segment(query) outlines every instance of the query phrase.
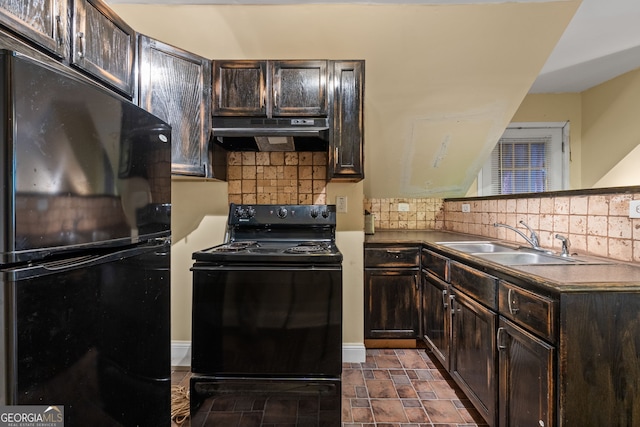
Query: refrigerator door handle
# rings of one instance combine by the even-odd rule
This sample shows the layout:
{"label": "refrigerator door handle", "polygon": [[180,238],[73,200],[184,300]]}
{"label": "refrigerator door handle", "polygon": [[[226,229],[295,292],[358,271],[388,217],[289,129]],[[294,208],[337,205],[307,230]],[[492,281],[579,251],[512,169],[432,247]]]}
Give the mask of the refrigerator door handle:
{"label": "refrigerator door handle", "polygon": [[10,274],[12,280],[22,280],[31,277],[40,275],[49,274],[80,268],[85,268],[118,260],[132,257],[146,253],[150,253],[154,252],[158,255],[168,255],[170,247],[170,240],[165,240],[152,245],[135,246],[120,250],[115,249],[111,252],[73,257],[62,260],[37,263],[5,271]]}
{"label": "refrigerator door handle", "polygon": [[95,255],[83,256],[78,258],[66,260],[62,262],[57,262],[43,263],[42,267],[47,270],[52,271],[56,271],[76,268],[81,267],[86,267],[125,258],[129,258],[140,254],[154,250],[158,253],[160,248],[164,248],[168,245],[164,243],[151,246],[138,246],[101,255]]}

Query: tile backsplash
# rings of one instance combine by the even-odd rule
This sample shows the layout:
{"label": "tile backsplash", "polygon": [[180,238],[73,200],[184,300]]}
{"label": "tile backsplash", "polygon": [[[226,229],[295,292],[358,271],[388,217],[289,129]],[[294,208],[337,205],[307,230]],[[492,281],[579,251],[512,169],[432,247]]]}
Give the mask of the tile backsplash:
{"label": "tile backsplash", "polygon": [[[433,229],[440,229],[444,228],[443,203],[443,199],[431,198],[393,198],[389,199],[365,199],[364,204],[364,210],[370,212],[374,217],[374,223],[375,229],[406,229],[410,230]],[[399,211],[401,203],[408,207],[408,211]]]}
{"label": "tile backsplash", "polygon": [[[522,238],[510,229],[492,226],[497,222],[515,226],[527,235],[528,231],[518,222],[522,220],[539,234],[541,247],[559,251],[562,243],[554,236],[558,234],[569,237],[571,253],[588,254],[607,257],[624,261],[640,262],[640,219],[629,219],[629,200],[640,200],[640,193],[612,193],[608,194],[578,195],[501,199],[444,201],[440,199],[370,199],[364,201],[364,208],[374,214],[376,229],[439,229],[467,233],[526,244]],[[409,203],[409,212],[398,212],[398,203]],[[462,204],[469,204],[469,212],[462,212]]]}
{"label": "tile backsplash", "polygon": [[228,168],[227,172],[229,203],[283,204],[326,204],[327,164],[327,153],[321,152],[229,152],[227,160]]}

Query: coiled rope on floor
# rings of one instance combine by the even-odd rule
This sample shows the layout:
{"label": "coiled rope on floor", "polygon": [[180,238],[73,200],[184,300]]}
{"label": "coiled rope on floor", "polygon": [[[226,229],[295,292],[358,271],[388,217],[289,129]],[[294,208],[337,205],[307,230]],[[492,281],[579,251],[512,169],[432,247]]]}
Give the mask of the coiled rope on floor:
{"label": "coiled rope on floor", "polygon": [[180,426],[189,418],[190,410],[189,390],[186,387],[177,385],[172,385],[171,390],[171,418],[176,425]]}

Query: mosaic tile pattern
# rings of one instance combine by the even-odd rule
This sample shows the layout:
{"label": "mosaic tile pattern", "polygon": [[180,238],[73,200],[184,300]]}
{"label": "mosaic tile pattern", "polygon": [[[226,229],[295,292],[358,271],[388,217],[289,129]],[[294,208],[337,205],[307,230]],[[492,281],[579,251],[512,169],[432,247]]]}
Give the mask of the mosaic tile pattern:
{"label": "mosaic tile pattern", "polygon": [[[374,225],[376,229],[403,229],[412,230],[439,229],[443,228],[443,200],[436,198],[374,198],[374,199],[364,199],[364,210],[370,212],[374,217]],[[400,204],[404,204],[409,209],[406,211],[400,211]]]}
{"label": "mosaic tile pattern", "polygon": [[327,172],[327,153],[321,152],[230,152],[228,156],[228,197],[230,203],[259,204],[322,204],[327,203],[326,196]]}
{"label": "mosaic tile pattern", "polygon": [[[432,361],[425,349],[368,349],[365,363],[347,363],[343,364],[342,427],[486,427],[484,421],[471,405],[440,365]],[[189,388],[189,372],[184,367],[172,371],[172,383]],[[191,427],[191,423],[187,420],[181,427]],[[174,422],[171,427],[179,427]]]}

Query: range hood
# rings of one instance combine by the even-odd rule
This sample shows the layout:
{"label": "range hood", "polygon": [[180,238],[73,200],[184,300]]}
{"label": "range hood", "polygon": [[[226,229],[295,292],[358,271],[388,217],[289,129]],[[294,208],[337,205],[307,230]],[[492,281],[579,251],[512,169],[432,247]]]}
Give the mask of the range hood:
{"label": "range hood", "polygon": [[230,151],[324,151],[328,150],[329,128],[329,118],[266,118],[244,117],[213,117],[212,135],[215,143]]}

